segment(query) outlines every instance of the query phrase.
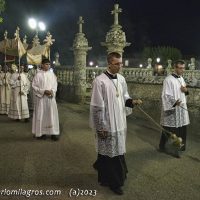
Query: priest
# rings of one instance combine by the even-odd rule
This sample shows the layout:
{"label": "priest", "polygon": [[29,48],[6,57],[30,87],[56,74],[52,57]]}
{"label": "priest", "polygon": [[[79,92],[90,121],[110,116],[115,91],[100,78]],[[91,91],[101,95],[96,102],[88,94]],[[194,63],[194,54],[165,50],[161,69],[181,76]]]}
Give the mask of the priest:
{"label": "priest", "polygon": [[9,82],[10,80],[11,74],[8,70],[8,66],[6,65],[5,65],[2,72],[0,72],[0,114],[8,114],[10,106],[10,96],[11,90]]}
{"label": "priest", "polygon": [[[186,150],[186,147],[187,125],[190,123],[189,118],[187,107],[187,98],[186,98],[189,93],[188,89],[184,80],[182,76],[184,72],[185,68],[185,63],[183,60],[179,60],[174,63],[174,72],[165,78],[164,83],[163,81],[162,100],[161,120],[161,124],[165,130],[169,131],[173,133],[178,137],[182,137],[182,142],[184,146],[179,150],[184,151]],[[168,139],[167,135],[163,132],[162,133],[159,146],[160,151],[164,152],[166,151],[165,146],[166,143]]]}
{"label": "priest", "polygon": [[140,104],[143,102],[140,100],[133,100],[129,95],[127,89],[127,85],[125,79],[119,72],[122,66],[122,58],[120,54],[115,52],[111,52],[107,57],[108,67],[106,71],[100,75],[96,77],[93,83],[92,94],[90,106],[90,127],[94,130],[95,134],[96,144],[96,148],[98,155],[97,159],[93,166],[98,172],[98,182],[103,186],[108,186],[115,193],[122,196],[123,192],[122,187],[126,178],[127,172],[128,172],[127,167],[125,160],[126,146],[125,147],[126,139],[126,134],[127,128],[126,119],[126,115],[131,114],[134,104]]}
{"label": "priest", "polygon": [[34,108],[33,115],[32,128],[32,132],[38,140],[39,139],[46,139],[47,135],[51,136],[51,140],[57,141],[59,138],[60,131],[59,130],[59,122],[57,106],[55,96],[56,98],[57,84],[57,79],[55,75],[52,71],[48,70],[50,69],[50,63],[49,59],[43,59],[42,61],[41,70],[37,72],[37,73],[34,77],[32,84],[32,89],[33,87],[35,97],[34,98]]}
{"label": "priest", "polygon": [[[19,67],[18,72],[16,71],[13,73],[12,74],[9,83],[11,88],[10,107],[8,115],[8,117],[16,120],[19,121],[20,119],[24,119],[25,123],[29,121],[29,112],[27,100],[27,94],[29,90],[30,84],[27,78],[27,77],[20,66]],[[12,64],[12,68],[16,68],[16,66]]]}

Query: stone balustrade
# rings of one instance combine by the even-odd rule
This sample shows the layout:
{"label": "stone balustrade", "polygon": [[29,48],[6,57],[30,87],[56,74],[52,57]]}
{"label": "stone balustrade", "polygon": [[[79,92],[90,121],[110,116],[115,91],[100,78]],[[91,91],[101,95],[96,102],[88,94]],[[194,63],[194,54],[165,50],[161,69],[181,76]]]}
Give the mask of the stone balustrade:
{"label": "stone balustrade", "polygon": [[[156,84],[162,84],[164,79],[167,76],[160,76],[154,75],[154,73],[153,69],[141,68],[123,68],[122,72],[121,73],[125,78],[127,82],[140,83],[144,83],[149,84],[147,83]],[[200,87],[200,70],[185,70],[184,74],[183,76],[188,86],[195,87]],[[101,68],[87,67],[86,70],[86,76],[87,82],[91,82],[93,79],[107,69],[105,68]],[[170,74],[171,72],[167,73]]]}
{"label": "stone balustrade", "polygon": [[74,85],[73,74],[74,70],[73,72],[73,68],[59,67],[57,67],[55,72],[57,77],[58,82],[63,84],[64,85],[69,85],[73,86]]}

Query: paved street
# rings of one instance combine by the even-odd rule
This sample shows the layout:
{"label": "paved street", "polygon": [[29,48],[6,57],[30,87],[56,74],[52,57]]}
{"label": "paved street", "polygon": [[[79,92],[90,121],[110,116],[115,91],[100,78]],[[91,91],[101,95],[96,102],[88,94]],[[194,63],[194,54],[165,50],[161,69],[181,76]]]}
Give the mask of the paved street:
{"label": "paved street", "polygon": [[[91,167],[96,157],[93,134],[88,125],[89,109],[88,105],[81,106],[76,104],[62,103],[58,104],[59,110],[61,133],[60,141],[54,142],[49,139],[43,141],[34,139],[31,133],[31,123],[17,122],[7,118],[4,114],[0,116],[0,144],[1,148],[0,153],[0,191],[5,190],[21,189],[26,190],[60,190],[62,195],[56,196],[37,196],[31,195],[28,199],[34,200],[41,199],[54,199],[59,200],[70,199],[69,194],[71,188],[77,189],[90,190],[97,191],[96,197],[86,196],[79,197],[75,199],[93,199],[102,200],[107,199],[112,200],[116,199],[133,200],[198,200],[200,196],[200,151],[199,147],[200,137],[200,116],[196,114],[191,116],[191,124],[188,128],[188,146],[187,150],[180,159],[175,158],[169,155],[157,152],[157,148],[160,136],[160,131],[138,110],[134,108],[134,112],[128,119],[127,150],[126,159],[129,171],[128,178],[125,183],[123,196],[117,196],[107,188],[98,185],[96,171]],[[146,110],[156,121],[159,121],[160,112],[154,108],[154,111]],[[0,199],[26,199],[22,196],[0,196]]]}

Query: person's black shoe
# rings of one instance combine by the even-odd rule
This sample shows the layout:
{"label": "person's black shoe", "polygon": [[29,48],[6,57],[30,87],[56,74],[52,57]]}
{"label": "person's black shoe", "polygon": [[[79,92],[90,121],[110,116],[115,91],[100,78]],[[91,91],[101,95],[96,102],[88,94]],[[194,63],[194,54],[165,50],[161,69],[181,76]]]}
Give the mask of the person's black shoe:
{"label": "person's black shoe", "polygon": [[35,137],[38,139],[46,140],[44,139],[46,139],[46,135],[43,135],[39,137]]}
{"label": "person's black shoe", "polygon": [[58,141],[59,140],[59,136],[57,135],[51,135],[51,139],[54,141]]}
{"label": "person's black shoe", "polygon": [[93,165],[93,167],[95,170],[99,170],[98,169],[96,161]]}
{"label": "person's black shoe", "polygon": [[123,195],[123,190],[119,187],[110,187],[110,188],[115,194],[119,195]]}
{"label": "person's black shoe", "polygon": [[110,184],[103,182],[105,183],[100,183],[100,185],[104,187],[108,187],[109,185]]}
{"label": "person's black shoe", "polygon": [[19,119],[15,119],[16,122],[19,122],[21,120]]}
{"label": "person's black shoe", "polygon": [[165,151],[166,153],[165,148],[158,148],[157,151],[161,153],[165,153]]}

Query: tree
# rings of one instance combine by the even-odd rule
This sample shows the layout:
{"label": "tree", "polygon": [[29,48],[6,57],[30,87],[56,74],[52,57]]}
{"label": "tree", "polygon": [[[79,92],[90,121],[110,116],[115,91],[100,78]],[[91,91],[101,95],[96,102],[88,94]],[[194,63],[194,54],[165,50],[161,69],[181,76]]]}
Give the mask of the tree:
{"label": "tree", "polygon": [[168,58],[169,59],[173,60],[177,60],[182,58],[182,55],[180,50],[176,48],[167,46],[166,47],[164,46],[160,46],[156,47],[145,47],[143,51],[143,56],[144,60],[148,60],[146,59],[151,58],[155,61],[157,57],[159,57],[163,63],[167,63]]}
{"label": "tree", "polygon": [[[1,16],[1,14],[5,9],[5,0],[0,0],[0,14]],[[3,18],[0,16],[0,23],[4,22],[3,21]]]}

